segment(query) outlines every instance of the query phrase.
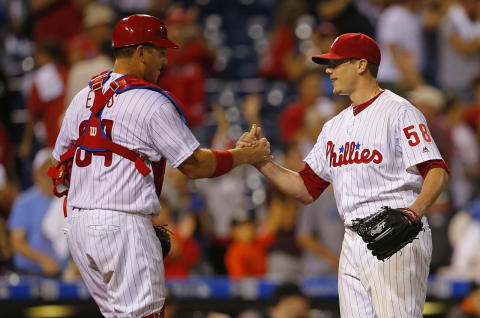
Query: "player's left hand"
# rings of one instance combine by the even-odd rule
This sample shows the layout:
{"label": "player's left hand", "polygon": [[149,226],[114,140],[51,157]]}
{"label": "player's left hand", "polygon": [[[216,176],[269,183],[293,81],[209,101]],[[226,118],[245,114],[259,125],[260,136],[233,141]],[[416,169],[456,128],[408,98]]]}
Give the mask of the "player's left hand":
{"label": "player's left hand", "polygon": [[423,228],[423,224],[420,217],[416,213],[409,209],[405,208],[395,209],[385,206],[379,211],[365,218],[353,220],[353,227],[367,244],[367,248],[371,250],[373,255],[378,259],[383,261],[389,258],[408,244],[412,242]]}

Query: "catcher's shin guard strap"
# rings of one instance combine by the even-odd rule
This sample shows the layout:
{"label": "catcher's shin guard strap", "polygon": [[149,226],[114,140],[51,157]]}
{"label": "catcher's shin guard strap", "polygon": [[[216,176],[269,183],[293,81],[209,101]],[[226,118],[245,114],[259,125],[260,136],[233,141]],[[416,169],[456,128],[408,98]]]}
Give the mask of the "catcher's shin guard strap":
{"label": "catcher's shin guard strap", "polygon": [[215,155],[216,161],[216,168],[214,173],[211,177],[211,178],[220,176],[229,172],[233,167],[233,157],[230,151],[223,151],[215,150],[211,150],[214,155]]}
{"label": "catcher's shin guard strap", "polygon": [[165,316],[164,317],[165,309],[165,305],[164,305],[161,310],[160,312],[151,314],[143,317],[141,318],[164,318]]}

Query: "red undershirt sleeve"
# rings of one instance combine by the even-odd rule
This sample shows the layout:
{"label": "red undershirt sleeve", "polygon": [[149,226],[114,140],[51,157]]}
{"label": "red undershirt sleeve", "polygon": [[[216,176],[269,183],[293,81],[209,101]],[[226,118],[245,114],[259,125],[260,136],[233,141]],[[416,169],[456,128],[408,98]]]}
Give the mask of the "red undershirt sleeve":
{"label": "red undershirt sleeve", "polygon": [[304,167],[299,173],[308,191],[315,201],[319,197],[324,190],[331,184],[321,178],[312,170],[307,163]]}
{"label": "red undershirt sleeve", "polygon": [[416,166],[419,172],[423,179],[425,179],[429,171],[434,168],[442,168],[449,174],[450,174],[450,170],[446,164],[443,160],[430,160],[417,164]]}

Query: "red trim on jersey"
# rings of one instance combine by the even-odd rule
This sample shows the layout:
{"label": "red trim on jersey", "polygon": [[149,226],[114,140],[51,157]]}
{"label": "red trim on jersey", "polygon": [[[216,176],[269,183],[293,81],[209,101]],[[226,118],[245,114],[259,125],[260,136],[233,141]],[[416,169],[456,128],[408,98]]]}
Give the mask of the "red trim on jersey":
{"label": "red trim on jersey", "polygon": [[68,197],[66,195],[63,202],[63,210],[64,216],[66,219],[68,215],[67,214],[67,201]]}
{"label": "red trim on jersey", "polygon": [[319,197],[324,190],[331,184],[321,178],[312,170],[307,163],[304,167],[299,173],[308,191],[315,201]]}
{"label": "red trim on jersey", "polygon": [[210,177],[217,177],[222,175],[230,171],[233,167],[233,157],[230,151],[225,150],[221,151],[212,149],[211,152],[215,155],[216,161],[216,166],[214,174]]}
{"label": "red trim on jersey", "polygon": [[423,179],[425,179],[429,171],[434,168],[442,168],[449,174],[450,174],[450,170],[446,164],[443,160],[430,160],[417,164],[416,166],[419,172]]}
{"label": "red trim on jersey", "polygon": [[374,102],[384,91],[381,91],[381,92],[366,102],[356,106],[353,106],[353,110],[354,116],[358,115],[358,114]]}

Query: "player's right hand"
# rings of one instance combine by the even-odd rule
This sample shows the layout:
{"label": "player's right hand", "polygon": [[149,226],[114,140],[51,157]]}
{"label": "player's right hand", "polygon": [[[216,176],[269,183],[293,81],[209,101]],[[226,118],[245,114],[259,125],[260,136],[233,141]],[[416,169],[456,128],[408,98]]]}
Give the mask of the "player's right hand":
{"label": "player's right hand", "polygon": [[257,140],[255,144],[253,146],[246,148],[249,150],[248,163],[251,164],[255,164],[264,162],[269,161],[273,159],[273,157],[270,152],[270,144],[266,138],[262,138],[258,140]]}
{"label": "player's right hand", "polygon": [[41,259],[40,264],[39,264],[42,269],[43,273],[48,276],[53,276],[58,274],[59,272],[59,267],[55,260],[48,256],[46,256]]}

